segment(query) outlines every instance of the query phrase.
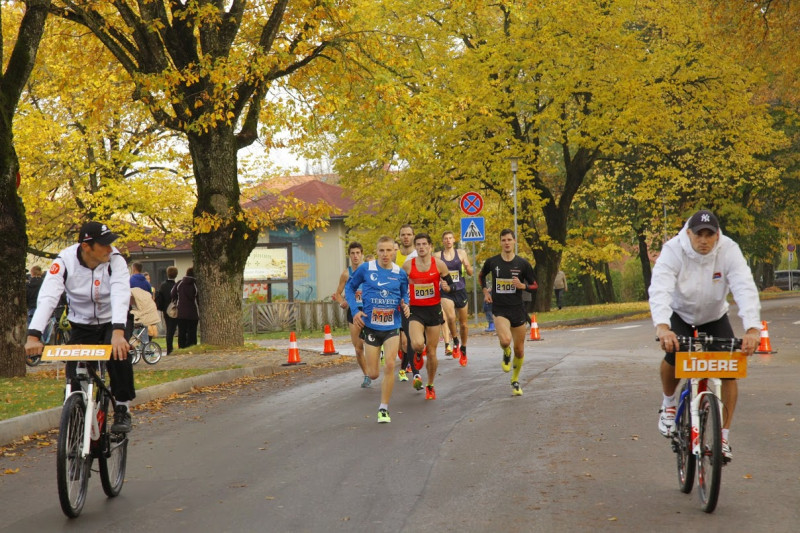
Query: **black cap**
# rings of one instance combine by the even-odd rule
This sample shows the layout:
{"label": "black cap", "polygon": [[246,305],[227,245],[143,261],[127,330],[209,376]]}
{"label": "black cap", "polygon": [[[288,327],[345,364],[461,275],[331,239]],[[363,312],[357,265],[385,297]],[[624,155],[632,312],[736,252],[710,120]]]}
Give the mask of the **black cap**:
{"label": "black cap", "polygon": [[708,210],[700,210],[693,215],[689,220],[688,226],[691,231],[696,234],[703,229],[708,229],[716,233],[719,229],[719,222],[716,216]]}
{"label": "black cap", "polygon": [[96,242],[102,245],[109,245],[118,238],[118,235],[111,232],[107,225],[97,222],[90,221],[83,224],[80,230],[79,237],[79,242]]}

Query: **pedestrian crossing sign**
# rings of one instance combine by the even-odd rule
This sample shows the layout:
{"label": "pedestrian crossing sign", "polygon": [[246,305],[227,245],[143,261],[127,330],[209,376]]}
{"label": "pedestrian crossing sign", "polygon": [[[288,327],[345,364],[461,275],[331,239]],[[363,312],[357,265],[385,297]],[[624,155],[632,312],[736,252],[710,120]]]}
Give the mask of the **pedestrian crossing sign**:
{"label": "pedestrian crossing sign", "polygon": [[465,217],[461,219],[461,242],[468,242],[485,241],[485,221],[484,217]]}

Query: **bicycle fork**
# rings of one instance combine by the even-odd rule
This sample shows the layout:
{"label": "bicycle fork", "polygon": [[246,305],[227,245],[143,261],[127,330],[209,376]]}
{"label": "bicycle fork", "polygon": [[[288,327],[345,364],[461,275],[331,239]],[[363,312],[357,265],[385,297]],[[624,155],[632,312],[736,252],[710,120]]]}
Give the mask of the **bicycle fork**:
{"label": "bicycle fork", "polygon": [[[699,407],[703,396],[708,395],[714,395],[720,399],[721,380],[717,378],[708,378],[701,380],[692,380],[691,384],[692,390],[692,398],[690,406],[691,422],[691,435],[692,451],[695,456],[700,457],[702,452],[700,448],[699,435]],[[721,398],[718,403],[720,412],[720,420],[721,420],[723,408]]]}

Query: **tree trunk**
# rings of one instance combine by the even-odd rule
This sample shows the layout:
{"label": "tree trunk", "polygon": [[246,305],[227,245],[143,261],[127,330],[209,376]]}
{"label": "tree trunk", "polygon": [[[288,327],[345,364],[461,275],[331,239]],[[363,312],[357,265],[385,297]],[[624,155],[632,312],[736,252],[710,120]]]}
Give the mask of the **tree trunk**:
{"label": "tree trunk", "polygon": [[595,289],[594,282],[594,278],[589,274],[581,273],[578,278],[584,294],[584,305],[594,305],[599,303]]}
{"label": "tree trunk", "polygon": [[597,270],[602,271],[605,276],[605,280],[598,278],[595,279],[598,294],[602,303],[612,303],[616,301],[616,296],[614,292],[613,285],[609,264],[607,262],[603,262],[596,265]]}
{"label": "tree trunk", "polygon": [[638,254],[641,265],[642,276],[643,278],[645,290],[645,297],[649,300],[649,288],[652,278],[652,268],[650,262],[647,242],[646,237],[642,232],[637,235],[638,245]]}
{"label": "tree trunk", "polygon": [[[6,70],[0,78],[0,274],[0,350],[0,377],[20,377],[25,375],[24,351],[27,329],[27,308],[25,286],[27,243],[25,210],[17,191],[19,183],[19,164],[13,141],[13,119],[19,99],[33,67],[50,5],[50,0],[26,1],[26,12],[22,19],[13,50],[5,64],[4,49],[0,48],[0,66],[5,65]],[[5,37],[7,28],[3,25]]]}
{"label": "tree trunk", "polygon": [[242,302],[243,272],[246,261],[257,241],[258,231],[251,229],[241,217],[240,194],[238,178],[236,139],[231,129],[215,129],[201,135],[192,134],[188,135],[197,186],[198,198],[193,217],[212,217],[221,221],[219,228],[203,231],[202,224],[193,237],[193,249],[195,273],[198,286],[198,301],[200,313],[200,327],[203,343],[220,346],[241,346],[244,342],[241,306]]}
{"label": "tree trunk", "polygon": [[24,351],[27,329],[27,310],[25,284],[27,239],[24,208],[20,198],[16,192],[16,183],[18,168],[18,163],[10,133],[0,126],[0,273],[0,299],[3,303],[0,307],[0,324],[4,325],[0,340],[0,377],[19,377],[25,375]]}

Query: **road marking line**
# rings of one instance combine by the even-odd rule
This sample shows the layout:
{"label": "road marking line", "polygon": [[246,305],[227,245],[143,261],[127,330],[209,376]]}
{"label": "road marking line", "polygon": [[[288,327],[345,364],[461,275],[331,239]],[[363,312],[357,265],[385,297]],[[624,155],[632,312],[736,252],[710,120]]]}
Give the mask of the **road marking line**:
{"label": "road marking line", "polygon": [[589,328],[580,328],[572,330],[573,331],[588,331],[600,329],[599,327],[591,327]]}
{"label": "road marking line", "polygon": [[623,326],[612,328],[618,330],[636,328],[641,327],[641,324],[637,325],[631,325]]}

